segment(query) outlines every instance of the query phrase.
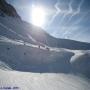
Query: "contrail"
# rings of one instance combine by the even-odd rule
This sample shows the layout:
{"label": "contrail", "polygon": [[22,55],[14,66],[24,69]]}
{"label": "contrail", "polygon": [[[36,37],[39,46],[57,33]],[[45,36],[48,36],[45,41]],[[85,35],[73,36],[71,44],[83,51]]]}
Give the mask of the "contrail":
{"label": "contrail", "polygon": [[[75,31],[75,29],[73,29],[73,27],[76,24],[80,23],[83,20],[84,17],[86,17],[87,14],[90,13],[90,11],[87,12],[83,14],[85,14],[80,17],[80,19],[78,20],[77,21],[71,24],[70,28],[69,28],[70,29],[65,31],[64,38],[66,36],[67,37],[67,34],[69,36],[71,33],[69,30],[71,30],[72,32]],[[77,30],[77,29],[76,30]]]}
{"label": "contrail", "polygon": [[90,14],[90,9],[88,12],[84,13],[83,14],[78,20],[71,24],[71,28],[72,26],[71,30],[72,29],[74,25],[79,24],[83,19],[83,17],[84,19],[89,12]]}
{"label": "contrail", "polygon": [[66,11],[65,13],[61,20],[59,24],[63,22],[66,16],[72,13],[73,13],[72,4],[74,0],[70,0],[69,6],[69,10],[66,14]]}
{"label": "contrail", "polygon": [[61,11],[62,10],[58,7],[59,5],[59,0],[57,0],[56,4],[54,6],[56,10],[56,12],[53,16],[50,22],[49,21],[49,25],[52,23],[57,16]]}
{"label": "contrail", "polygon": [[70,21],[73,17],[74,16],[78,14],[79,14],[81,9],[80,9],[84,1],[85,0],[81,0],[80,4],[79,4],[76,12],[73,12],[72,16],[69,18],[68,22],[70,22]]}
{"label": "contrail", "polygon": [[79,18],[81,19],[79,19],[75,22],[70,25],[72,26],[81,22],[85,16],[89,13],[90,13],[90,11],[89,11],[85,13]]}

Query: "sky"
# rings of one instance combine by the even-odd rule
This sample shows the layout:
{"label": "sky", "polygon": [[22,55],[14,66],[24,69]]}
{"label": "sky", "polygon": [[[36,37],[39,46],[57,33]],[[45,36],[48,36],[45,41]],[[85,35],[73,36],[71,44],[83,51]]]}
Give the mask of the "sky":
{"label": "sky", "polygon": [[90,13],[90,0],[7,0],[7,2],[13,5],[22,19],[28,22],[32,23],[32,10],[33,10],[32,8],[33,6],[37,8],[38,6],[42,6],[40,7],[44,8],[45,14],[45,21],[43,25],[40,27],[42,28],[47,32],[53,36],[59,38],[71,39],[85,42],[90,42]]}

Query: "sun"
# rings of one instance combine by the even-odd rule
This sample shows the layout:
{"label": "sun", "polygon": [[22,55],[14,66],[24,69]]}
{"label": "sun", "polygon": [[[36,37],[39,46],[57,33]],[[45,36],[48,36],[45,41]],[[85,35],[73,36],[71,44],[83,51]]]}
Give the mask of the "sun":
{"label": "sun", "polygon": [[32,23],[37,26],[42,27],[44,25],[45,21],[45,12],[44,8],[35,6],[33,7],[32,8]]}

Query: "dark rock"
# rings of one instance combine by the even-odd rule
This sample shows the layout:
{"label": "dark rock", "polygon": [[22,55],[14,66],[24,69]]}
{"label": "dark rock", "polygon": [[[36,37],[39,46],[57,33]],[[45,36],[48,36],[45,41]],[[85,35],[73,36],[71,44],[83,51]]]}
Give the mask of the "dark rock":
{"label": "dark rock", "polygon": [[10,16],[15,17],[21,19],[19,15],[17,13],[13,6],[9,4],[4,0],[0,0],[0,11],[1,11],[7,15]]}

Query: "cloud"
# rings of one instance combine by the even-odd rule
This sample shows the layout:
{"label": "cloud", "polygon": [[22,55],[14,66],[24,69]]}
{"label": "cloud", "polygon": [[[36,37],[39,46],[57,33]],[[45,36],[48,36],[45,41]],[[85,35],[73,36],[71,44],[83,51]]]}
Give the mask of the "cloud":
{"label": "cloud", "polygon": [[53,15],[50,21],[49,22],[48,26],[52,23],[57,16],[61,11],[61,9],[59,7],[59,1],[57,0],[57,1],[54,6],[56,10],[56,11]]}

